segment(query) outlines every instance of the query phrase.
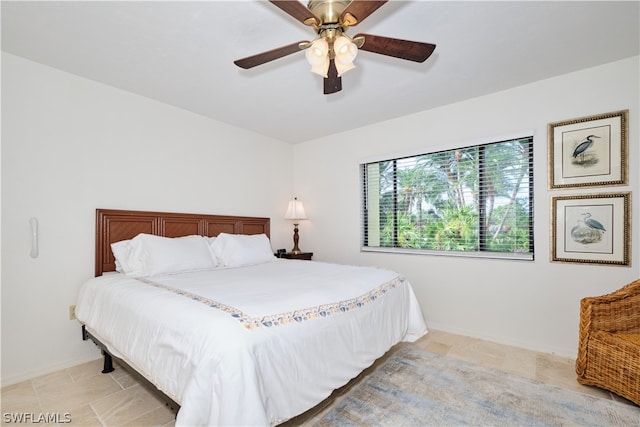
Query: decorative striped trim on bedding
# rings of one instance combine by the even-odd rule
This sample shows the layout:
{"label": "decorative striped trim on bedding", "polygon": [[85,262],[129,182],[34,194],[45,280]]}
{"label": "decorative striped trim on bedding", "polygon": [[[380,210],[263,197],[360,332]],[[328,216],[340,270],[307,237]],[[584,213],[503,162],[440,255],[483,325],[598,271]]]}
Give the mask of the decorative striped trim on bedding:
{"label": "decorative striped trim on bedding", "polygon": [[335,315],[363,307],[381,297],[391,290],[402,285],[406,280],[404,276],[400,275],[361,296],[350,299],[333,303],[324,304],[308,308],[282,313],[258,317],[252,317],[238,309],[196,294],[143,278],[137,278],[137,280],[152,286],[170,291],[224,312],[242,323],[245,328],[250,329],[261,327],[273,327],[319,318]]}

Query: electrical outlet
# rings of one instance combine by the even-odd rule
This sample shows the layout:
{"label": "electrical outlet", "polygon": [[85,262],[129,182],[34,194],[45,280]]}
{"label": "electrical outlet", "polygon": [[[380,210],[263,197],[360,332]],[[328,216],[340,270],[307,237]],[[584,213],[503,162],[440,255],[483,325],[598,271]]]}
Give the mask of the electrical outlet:
{"label": "electrical outlet", "polygon": [[69,305],[69,320],[74,320],[76,319],[75,310],[76,306],[75,305],[71,305],[70,307]]}

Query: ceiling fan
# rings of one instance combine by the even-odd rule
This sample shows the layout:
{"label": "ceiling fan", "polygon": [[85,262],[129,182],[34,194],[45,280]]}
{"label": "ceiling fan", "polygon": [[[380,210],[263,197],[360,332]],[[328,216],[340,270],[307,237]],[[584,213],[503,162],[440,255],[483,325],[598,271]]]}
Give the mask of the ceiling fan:
{"label": "ceiling fan", "polygon": [[310,0],[307,7],[297,0],[268,0],[274,5],[305,25],[313,27],[317,35],[313,41],[301,41],[234,61],[237,66],[246,70],[306,49],[306,58],[312,67],[311,71],[324,76],[324,94],[334,93],[342,90],[341,75],[354,67],[353,62],[358,50],[362,50],[416,62],[424,62],[433,52],[436,46],[432,44],[398,39],[368,34],[357,34],[352,38],[346,34],[347,29],[360,23],[389,0]]}

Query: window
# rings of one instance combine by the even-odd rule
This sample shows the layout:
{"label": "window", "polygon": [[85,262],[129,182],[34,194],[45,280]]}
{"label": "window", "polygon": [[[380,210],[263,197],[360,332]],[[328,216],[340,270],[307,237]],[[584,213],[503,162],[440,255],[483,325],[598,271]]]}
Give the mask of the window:
{"label": "window", "polygon": [[511,140],[362,164],[361,169],[363,202],[362,207],[362,247],[364,251],[386,251],[533,259],[533,136]]}

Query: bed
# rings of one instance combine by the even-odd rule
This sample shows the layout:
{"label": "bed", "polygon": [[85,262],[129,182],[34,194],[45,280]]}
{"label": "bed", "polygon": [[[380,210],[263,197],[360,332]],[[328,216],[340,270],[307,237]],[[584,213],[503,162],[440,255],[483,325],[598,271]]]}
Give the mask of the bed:
{"label": "bed", "polygon": [[[105,372],[111,370],[112,357],[136,372],[158,390],[170,404],[179,405],[175,425],[277,425],[312,408],[361,372],[400,341],[413,341],[426,333],[423,316],[410,284],[403,276],[387,269],[275,258],[269,242],[270,220],[266,218],[97,209],[96,214],[96,252],[95,277],[81,286],[75,312],[83,327],[83,338],[93,340],[105,353]],[[214,264],[209,266],[201,244],[206,245]],[[125,244],[128,249],[125,267],[123,255],[114,256]],[[197,249],[182,250],[184,244]]]}

